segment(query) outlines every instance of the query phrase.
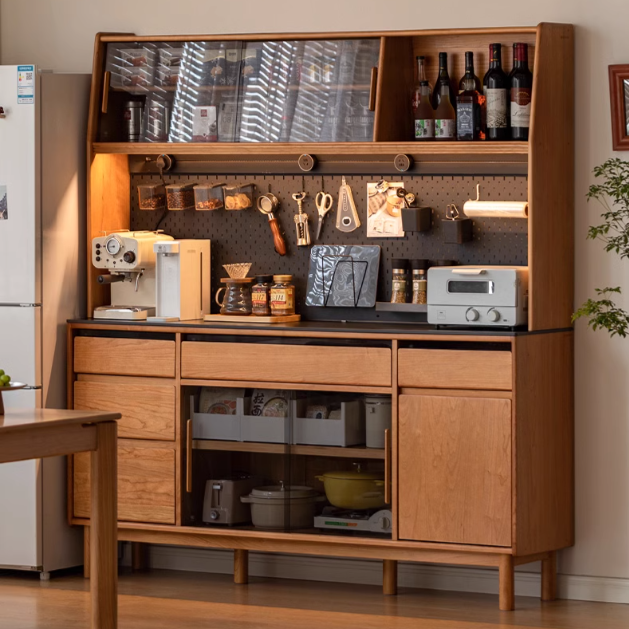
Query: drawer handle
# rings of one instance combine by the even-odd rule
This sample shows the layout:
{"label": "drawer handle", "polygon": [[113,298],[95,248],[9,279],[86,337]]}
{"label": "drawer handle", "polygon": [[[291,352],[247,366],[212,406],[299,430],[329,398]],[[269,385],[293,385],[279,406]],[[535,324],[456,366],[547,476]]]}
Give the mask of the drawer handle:
{"label": "drawer handle", "polygon": [[391,471],[391,429],[385,429],[385,484],[384,488],[385,494],[384,500],[386,504],[391,504],[391,481],[390,477]]}
{"label": "drawer handle", "polygon": [[108,106],[110,85],[111,77],[111,71],[106,71],[104,75],[103,92],[102,96],[101,111],[105,115],[108,111]]}
{"label": "drawer handle", "polygon": [[186,492],[191,494],[192,490],[192,419],[188,419],[186,423]]}

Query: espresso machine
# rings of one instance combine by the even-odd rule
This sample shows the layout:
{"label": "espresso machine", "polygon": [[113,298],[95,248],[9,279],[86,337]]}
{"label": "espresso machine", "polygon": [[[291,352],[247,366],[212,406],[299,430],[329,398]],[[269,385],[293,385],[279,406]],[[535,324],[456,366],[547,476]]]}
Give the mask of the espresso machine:
{"label": "espresso machine", "polygon": [[94,319],[144,320],[155,314],[156,296],[155,266],[156,258],[153,246],[158,242],[174,240],[171,236],[159,232],[143,231],[121,231],[94,238],[92,242],[92,263],[96,268],[109,271],[98,276],[98,283],[111,285],[111,305],[98,307],[94,311]]}

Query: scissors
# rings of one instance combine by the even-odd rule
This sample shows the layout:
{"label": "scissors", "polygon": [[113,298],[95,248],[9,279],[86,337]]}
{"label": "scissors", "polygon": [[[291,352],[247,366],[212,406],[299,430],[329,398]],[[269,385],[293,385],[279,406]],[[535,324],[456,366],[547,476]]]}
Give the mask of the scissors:
{"label": "scissors", "polygon": [[318,241],[320,236],[325,215],[330,211],[333,205],[333,199],[332,195],[325,193],[323,190],[316,194],[315,200],[319,218],[316,235],[316,240]]}

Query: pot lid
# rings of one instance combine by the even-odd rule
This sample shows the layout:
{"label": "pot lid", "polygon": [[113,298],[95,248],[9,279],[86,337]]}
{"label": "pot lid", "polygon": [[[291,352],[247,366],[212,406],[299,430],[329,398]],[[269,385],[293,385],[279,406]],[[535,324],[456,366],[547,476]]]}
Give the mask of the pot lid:
{"label": "pot lid", "polygon": [[281,499],[308,498],[317,494],[313,488],[306,486],[287,486],[282,483],[279,485],[263,486],[255,488],[251,491],[251,496],[256,498]]}
{"label": "pot lid", "polygon": [[384,480],[384,474],[376,472],[364,472],[355,470],[353,471],[334,471],[325,473],[322,475],[324,479],[353,480]]}

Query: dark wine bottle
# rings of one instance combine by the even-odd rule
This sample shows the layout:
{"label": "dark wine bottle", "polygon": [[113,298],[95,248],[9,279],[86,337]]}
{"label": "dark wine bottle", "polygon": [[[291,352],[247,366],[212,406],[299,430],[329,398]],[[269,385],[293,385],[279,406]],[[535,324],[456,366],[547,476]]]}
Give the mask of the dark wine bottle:
{"label": "dark wine bottle", "polygon": [[469,51],[465,53],[465,73],[459,83],[459,93],[467,91],[476,91],[482,94],[482,86],[479,77],[475,75],[474,68],[474,57],[473,52]]}
{"label": "dark wine bottle", "polygon": [[509,85],[509,79],[503,70],[501,64],[501,44],[490,44],[490,66],[483,80],[486,114],[486,140],[508,140],[510,136],[508,121]]}
{"label": "dark wine bottle", "polygon": [[451,104],[455,103],[455,93],[453,89],[447,67],[447,53],[443,52],[439,52],[439,73],[437,81],[436,81],[432,96],[432,104],[435,111],[438,107],[441,99],[441,87],[445,85],[448,87],[450,100]]}
{"label": "dark wine bottle", "polygon": [[528,47],[526,43],[514,43],[514,66],[510,74],[510,112],[511,138],[515,140],[527,141],[529,136],[532,88],[532,74],[528,67]]}

